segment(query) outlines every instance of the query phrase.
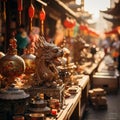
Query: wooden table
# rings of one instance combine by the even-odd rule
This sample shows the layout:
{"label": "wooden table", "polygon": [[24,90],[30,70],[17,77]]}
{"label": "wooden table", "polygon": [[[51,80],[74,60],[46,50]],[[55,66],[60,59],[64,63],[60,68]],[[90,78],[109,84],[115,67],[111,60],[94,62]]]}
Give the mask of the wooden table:
{"label": "wooden table", "polygon": [[84,75],[80,80],[79,78],[78,90],[77,94],[74,94],[70,97],[66,99],[65,100],[66,107],[65,105],[64,109],[61,109],[57,116],[55,117],[57,118],[46,118],[46,120],[82,120],[83,114],[85,110],[87,104],[88,98],[89,82],[89,77],[88,75]]}
{"label": "wooden table", "polygon": [[84,69],[84,73],[85,75],[89,75],[90,79],[90,88],[94,87],[93,86],[93,74],[97,71],[98,65],[98,63],[94,63],[90,66],[86,66]]}
{"label": "wooden table", "polygon": [[84,75],[83,78],[84,79],[79,80],[79,86],[80,86],[82,90],[81,97],[81,102],[80,111],[80,115],[81,119],[82,119],[85,109],[88,103],[88,92],[90,88],[90,77],[88,75]]}
{"label": "wooden table", "polygon": [[76,118],[76,120],[80,120],[80,106],[81,100],[80,102],[81,96],[81,90],[83,89],[79,88],[78,92],[67,99],[65,101],[66,106],[62,109],[60,111],[56,117],[55,118],[53,117],[49,118],[49,117],[45,119],[48,120],[73,120],[73,118]]}

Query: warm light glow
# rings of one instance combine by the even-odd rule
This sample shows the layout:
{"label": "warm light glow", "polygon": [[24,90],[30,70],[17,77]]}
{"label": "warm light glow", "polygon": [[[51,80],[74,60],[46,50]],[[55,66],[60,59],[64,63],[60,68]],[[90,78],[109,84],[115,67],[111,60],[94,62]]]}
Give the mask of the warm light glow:
{"label": "warm light glow", "polygon": [[110,0],[84,0],[84,9],[90,13],[93,14],[93,18],[98,18],[99,16],[99,11],[102,10],[108,10],[106,9],[110,7]]}

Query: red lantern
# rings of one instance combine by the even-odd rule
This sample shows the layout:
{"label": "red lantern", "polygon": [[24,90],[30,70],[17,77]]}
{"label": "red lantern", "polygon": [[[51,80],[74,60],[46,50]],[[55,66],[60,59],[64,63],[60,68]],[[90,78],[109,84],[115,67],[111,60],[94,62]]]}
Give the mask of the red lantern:
{"label": "red lantern", "polygon": [[44,21],[46,16],[46,14],[43,8],[42,9],[40,12],[39,16],[41,21]]}
{"label": "red lantern", "polygon": [[35,10],[33,5],[31,4],[28,10],[29,17],[32,18],[34,17]]}
{"label": "red lantern", "polygon": [[64,22],[64,26],[67,28],[69,25],[69,23],[66,19]]}
{"label": "red lantern", "polygon": [[66,19],[64,22],[64,26],[67,28],[73,28],[75,25],[75,21],[71,21],[70,19]]}
{"label": "red lantern", "polygon": [[22,11],[23,9],[23,0],[17,0],[18,6],[18,11]]}
{"label": "red lantern", "polygon": [[84,25],[80,25],[79,29],[80,27],[80,30],[88,30],[88,27]]}

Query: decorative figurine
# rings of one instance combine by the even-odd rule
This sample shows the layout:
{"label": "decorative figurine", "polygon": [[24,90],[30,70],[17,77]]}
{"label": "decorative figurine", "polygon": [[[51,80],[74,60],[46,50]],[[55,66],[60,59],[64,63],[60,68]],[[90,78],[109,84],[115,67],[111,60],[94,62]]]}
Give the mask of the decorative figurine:
{"label": "decorative figurine", "polygon": [[61,85],[62,84],[62,80],[59,79],[59,76],[58,71],[56,67],[56,65],[60,64],[60,62],[58,62],[57,58],[62,57],[63,53],[63,50],[59,47],[58,47],[54,44],[49,43],[43,38],[45,37],[40,37],[38,41],[37,43],[36,41],[35,48],[35,53],[36,57],[35,61],[36,67],[35,75],[34,77],[35,81],[38,81],[39,85],[50,87],[57,87],[57,85]]}

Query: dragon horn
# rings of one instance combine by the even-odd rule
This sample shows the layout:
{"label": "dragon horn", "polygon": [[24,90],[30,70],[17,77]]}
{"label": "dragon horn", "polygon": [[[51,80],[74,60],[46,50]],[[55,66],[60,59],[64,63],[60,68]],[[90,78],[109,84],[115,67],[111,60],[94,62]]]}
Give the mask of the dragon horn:
{"label": "dragon horn", "polygon": [[41,35],[38,40],[38,43],[39,47],[43,47],[44,45],[42,38],[41,40]]}
{"label": "dragon horn", "polygon": [[47,48],[49,43],[47,42],[44,36],[41,36],[41,38],[43,42],[44,47],[46,47]]}

